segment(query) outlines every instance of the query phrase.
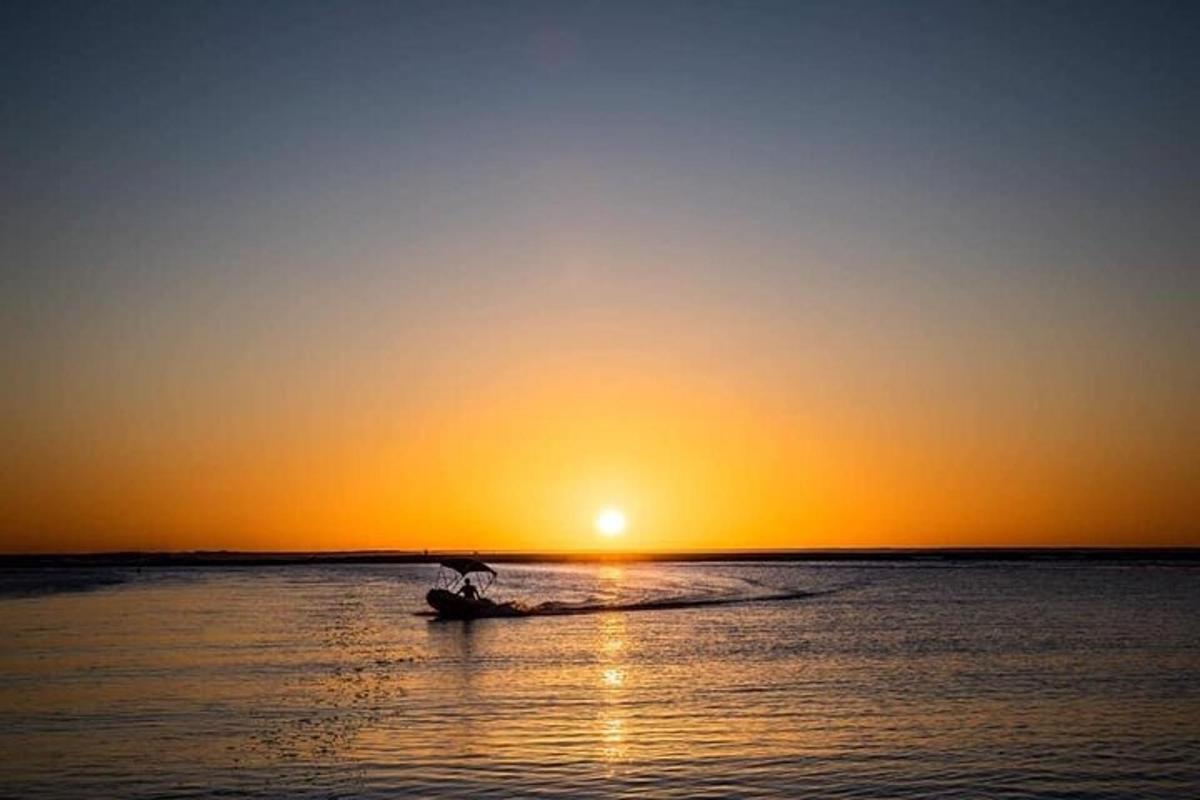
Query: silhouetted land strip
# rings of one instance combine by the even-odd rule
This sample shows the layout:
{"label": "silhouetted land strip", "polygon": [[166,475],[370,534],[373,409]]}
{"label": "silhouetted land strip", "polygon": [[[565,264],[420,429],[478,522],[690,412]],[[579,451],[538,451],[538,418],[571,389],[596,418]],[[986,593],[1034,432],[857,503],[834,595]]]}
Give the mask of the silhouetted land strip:
{"label": "silhouetted land strip", "polygon": [[209,551],[169,552],[121,552],[74,554],[32,554],[0,555],[0,567],[102,566],[150,566],[171,567],[304,565],[309,564],[401,564],[436,563],[441,557],[469,555],[493,563],[704,562],[1042,562],[1136,562],[1200,564],[1200,548],[948,548],[944,549],[869,549],[764,550],[607,553],[603,552],[556,553],[550,552],[418,551],[272,552]]}

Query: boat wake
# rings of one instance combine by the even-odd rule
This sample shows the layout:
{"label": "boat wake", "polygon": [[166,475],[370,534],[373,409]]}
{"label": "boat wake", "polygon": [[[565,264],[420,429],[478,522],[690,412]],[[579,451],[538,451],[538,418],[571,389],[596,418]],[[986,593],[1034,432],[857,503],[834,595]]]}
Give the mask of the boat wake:
{"label": "boat wake", "polygon": [[[671,597],[642,600],[602,602],[582,601],[578,602],[560,601],[548,601],[533,605],[518,601],[500,603],[486,613],[479,614],[479,618],[513,618],[583,615],[591,614],[692,609],[705,607],[784,602],[807,599],[832,594],[850,587],[846,585],[819,590],[779,590],[768,593],[746,595]],[[437,617],[434,612],[418,612],[419,616]]]}
{"label": "boat wake", "polygon": [[576,603],[549,601],[530,607],[521,607],[522,616],[558,616],[597,613],[686,609],[713,606],[776,602],[802,599],[827,594],[830,590],[821,591],[789,590],[771,594],[719,597],[682,597],[611,603]]}

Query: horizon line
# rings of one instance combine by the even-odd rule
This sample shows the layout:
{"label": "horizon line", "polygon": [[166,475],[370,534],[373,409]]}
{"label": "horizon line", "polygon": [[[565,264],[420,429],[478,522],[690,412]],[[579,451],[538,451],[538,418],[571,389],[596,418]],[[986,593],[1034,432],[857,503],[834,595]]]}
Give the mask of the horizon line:
{"label": "horizon line", "polygon": [[761,548],[670,550],[504,550],[462,549],[258,550],[205,549],[185,550],[119,550],[105,551],[0,553],[0,566],[44,566],[74,562],[158,566],[218,566],[347,563],[435,563],[442,558],[468,556],[500,563],[517,563],[713,561],[895,561],[933,559],[946,560],[1200,560],[1200,546],[1147,545],[1131,546],[1105,545],[1072,546],[976,546],[840,548]]}

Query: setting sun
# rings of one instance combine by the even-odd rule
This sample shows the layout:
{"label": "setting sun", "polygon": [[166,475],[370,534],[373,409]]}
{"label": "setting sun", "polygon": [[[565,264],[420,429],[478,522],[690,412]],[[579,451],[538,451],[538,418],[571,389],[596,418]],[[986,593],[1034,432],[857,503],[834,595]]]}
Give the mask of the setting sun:
{"label": "setting sun", "polygon": [[608,537],[615,537],[619,535],[625,530],[627,522],[625,515],[622,511],[616,508],[609,507],[602,510],[597,514],[594,523],[596,530],[602,535]]}

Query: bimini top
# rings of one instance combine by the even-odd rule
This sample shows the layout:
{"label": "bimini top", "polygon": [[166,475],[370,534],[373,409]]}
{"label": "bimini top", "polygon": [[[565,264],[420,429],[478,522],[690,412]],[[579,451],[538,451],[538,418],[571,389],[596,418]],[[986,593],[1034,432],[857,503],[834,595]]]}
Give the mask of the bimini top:
{"label": "bimini top", "polygon": [[495,571],[489,566],[479,560],[467,558],[447,558],[439,561],[439,565],[453,570],[464,576],[473,573],[488,573],[495,575]]}

